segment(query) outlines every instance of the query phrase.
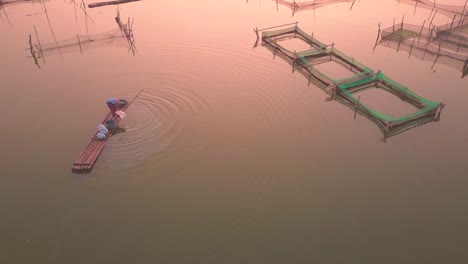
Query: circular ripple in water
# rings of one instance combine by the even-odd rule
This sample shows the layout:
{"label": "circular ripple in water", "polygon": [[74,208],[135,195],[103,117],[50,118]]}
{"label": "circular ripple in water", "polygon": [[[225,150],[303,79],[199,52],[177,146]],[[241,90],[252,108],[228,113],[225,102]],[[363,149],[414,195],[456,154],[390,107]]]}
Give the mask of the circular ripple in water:
{"label": "circular ripple in water", "polygon": [[[115,169],[127,168],[138,165],[147,160],[156,157],[157,160],[163,159],[167,155],[196,151],[204,146],[204,142],[201,138],[199,118],[208,110],[208,105],[198,94],[182,87],[179,79],[176,87],[175,80],[170,75],[160,76],[150,73],[138,78],[132,78],[134,89],[121,92],[124,98],[130,100],[142,89],[144,90],[126,111],[127,117],[121,121],[120,127],[126,130],[113,136],[103,153],[106,157],[103,166]],[[135,79],[148,84],[135,84]]]}

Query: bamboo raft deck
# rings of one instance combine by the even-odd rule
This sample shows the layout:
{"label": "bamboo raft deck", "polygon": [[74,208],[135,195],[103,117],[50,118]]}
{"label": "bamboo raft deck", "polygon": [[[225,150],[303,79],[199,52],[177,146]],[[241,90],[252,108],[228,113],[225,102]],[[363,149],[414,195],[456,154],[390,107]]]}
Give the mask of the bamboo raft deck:
{"label": "bamboo raft deck", "polygon": [[[92,169],[102,151],[113,132],[113,130],[109,130],[109,131],[104,139],[97,139],[98,130],[94,135],[88,144],[75,161],[72,168],[72,172],[77,173],[89,173]],[[105,126],[106,121],[112,119],[112,114],[110,111],[102,122]],[[115,123],[116,128],[121,120],[121,119],[118,115],[114,117]],[[125,106],[119,109],[120,110],[124,110]]]}
{"label": "bamboo raft deck", "polygon": [[[117,115],[113,118],[110,111],[102,122],[105,126],[106,121],[112,118],[115,120],[115,125],[114,129],[109,129],[109,131],[104,139],[97,139],[97,135],[100,131],[96,131],[94,135],[88,144],[75,161],[72,168],[72,172],[81,174],[90,173],[100,155],[106,144],[108,140],[111,136],[117,127],[121,120],[120,116]],[[116,111],[122,111],[128,108],[133,102],[136,98],[143,90],[141,90],[133,100],[120,108]]]}

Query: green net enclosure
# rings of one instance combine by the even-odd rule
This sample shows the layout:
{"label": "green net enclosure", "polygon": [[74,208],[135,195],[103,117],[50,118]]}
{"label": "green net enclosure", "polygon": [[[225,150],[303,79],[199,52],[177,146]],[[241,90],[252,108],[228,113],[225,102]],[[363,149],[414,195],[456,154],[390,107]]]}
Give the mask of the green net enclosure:
{"label": "green net enclosure", "polygon": [[353,4],[357,1],[355,0],[296,0],[272,0],[274,1],[278,4],[289,7],[291,10],[293,16],[296,12],[308,9],[317,9],[326,6],[341,3],[352,2]]}
{"label": "green net enclosure", "polygon": [[[371,74],[373,71],[368,67],[360,63],[353,58],[346,55],[335,48],[333,44],[327,48],[316,50],[312,50],[301,52],[297,54],[297,64],[309,73],[309,81],[313,76],[322,83],[327,86],[335,84],[344,83],[359,79]],[[343,75],[337,76],[335,69],[335,75],[332,76],[333,73],[328,73],[319,67],[325,64],[332,64],[332,63],[342,68]]]}
{"label": "green net enclosure", "polygon": [[[386,137],[408,128],[416,126],[426,122],[439,120],[441,111],[445,105],[441,103],[430,101],[416,94],[406,87],[387,77],[379,71],[375,74],[359,80],[347,83],[337,85],[337,94],[345,104],[357,110],[368,117],[380,127]],[[402,100],[412,105],[418,110],[407,115],[401,116],[392,116],[386,115],[361,103],[354,95],[356,93],[365,89],[381,89],[396,96]]]}
{"label": "green net enclosure", "polygon": [[264,45],[275,53],[279,53],[293,61],[296,57],[296,53],[304,50],[294,50],[282,44],[285,40],[296,39],[303,42],[308,48],[304,49],[306,50],[313,49],[325,49],[326,45],[305,32],[296,25],[293,26],[274,30],[266,31],[262,31],[262,42]]}
{"label": "green net enclosure", "polygon": [[[263,45],[292,64],[293,72],[296,68],[306,77],[320,88],[330,95],[327,101],[335,99],[359,112],[373,122],[377,124],[384,134],[384,139],[429,122],[438,121],[444,104],[427,100],[414,93],[406,87],[392,80],[380,72],[374,73],[373,70],[338,50],[333,45],[326,45],[300,29],[296,26],[267,31],[262,30],[262,41]],[[359,101],[360,97],[356,98],[357,93],[371,88],[388,93],[412,106],[409,113],[384,114],[368,105],[379,101],[374,100],[366,105]],[[384,31],[384,36],[381,41],[395,44],[404,47],[403,40],[415,40],[413,31],[423,36],[419,42],[427,46],[433,32],[419,32],[417,27],[407,29],[400,28]],[[308,49],[297,52],[282,46],[281,41],[297,37],[309,45]],[[327,73],[322,66],[330,63],[334,64],[346,70],[345,76],[339,76],[336,70]],[[392,106],[391,110],[401,110],[406,106],[398,107]],[[254,30],[258,38],[258,30]],[[424,51],[418,49],[415,53]],[[439,60],[441,52],[439,51]]]}

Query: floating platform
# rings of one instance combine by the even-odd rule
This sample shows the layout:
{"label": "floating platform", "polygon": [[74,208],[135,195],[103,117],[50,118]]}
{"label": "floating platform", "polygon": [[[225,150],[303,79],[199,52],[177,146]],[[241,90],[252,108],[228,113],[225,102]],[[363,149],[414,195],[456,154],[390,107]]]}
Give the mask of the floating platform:
{"label": "floating platform", "polygon": [[[104,139],[97,139],[98,130],[93,136],[88,144],[75,161],[72,168],[72,173],[78,173],[82,174],[86,173],[90,173],[92,169],[99,157],[107,142],[117,127],[121,120],[120,115],[113,117],[110,111],[106,116],[102,123],[104,126],[107,120],[114,119],[115,121],[115,125],[114,129],[109,129],[109,131]],[[133,98],[134,99],[118,109],[117,110],[123,111],[127,109],[133,102],[143,90],[142,90]]]}
{"label": "floating platform", "polygon": [[[98,130],[94,135],[86,147],[81,153],[75,161],[72,168],[72,172],[77,173],[89,173],[92,169],[98,158],[115,129],[109,131],[104,139],[97,139]],[[105,124],[107,120],[114,119],[115,121],[115,125],[116,129],[121,119],[117,114],[113,119],[111,111],[109,112],[101,124]],[[125,110],[126,106],[117,109],[121,111]]]}

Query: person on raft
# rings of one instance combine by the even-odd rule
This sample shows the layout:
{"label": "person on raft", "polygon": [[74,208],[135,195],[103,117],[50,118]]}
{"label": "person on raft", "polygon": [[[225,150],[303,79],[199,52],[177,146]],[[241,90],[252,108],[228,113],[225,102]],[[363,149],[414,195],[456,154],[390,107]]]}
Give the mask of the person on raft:
{"label": "person on raft", "polygon": [[116,110],[117,112],[120,106],[121,105],[120,100],[118,100],[114,98],[108,98],[106,103],[110,110],[113,116],[116,116]]}

